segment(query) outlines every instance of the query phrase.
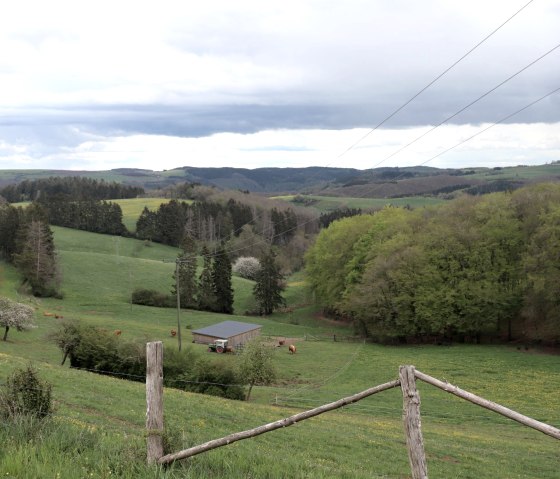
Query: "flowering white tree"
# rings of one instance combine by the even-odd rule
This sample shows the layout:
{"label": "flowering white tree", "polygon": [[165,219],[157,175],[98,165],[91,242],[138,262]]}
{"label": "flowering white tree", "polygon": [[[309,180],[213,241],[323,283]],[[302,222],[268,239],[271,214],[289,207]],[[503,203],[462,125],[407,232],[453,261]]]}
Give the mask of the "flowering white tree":
{"label": "flowering white tree", "polygon": [[15,302],[6,298],[0,297],[0,326],[6,327],[3,339],[6,342],[10,327],[16,328],[19,331],[28,330],[36,327],[34,323],[34,309],[27,305]]}
{"label": "flowering white tree", "polygon": [[253,257],[239,257],[235,262],[232,268],[233,273],[234,273],[241,277],[246,279],[255,280],[261,268],[260,262],[257,258]]}

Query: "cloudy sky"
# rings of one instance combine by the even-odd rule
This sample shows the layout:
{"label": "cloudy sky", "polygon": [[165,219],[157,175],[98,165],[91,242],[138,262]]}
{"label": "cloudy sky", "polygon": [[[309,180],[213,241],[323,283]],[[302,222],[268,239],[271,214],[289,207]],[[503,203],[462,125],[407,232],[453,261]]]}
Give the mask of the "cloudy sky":
{"label": "cloudy sky", "polygon": [[[528,0],[235,0],[154,0],[38,1],[20,0],[4,4],[0,17],[0,169],[58,169],[95,170],[126,167],[160,170],[183,166],[230,166],[252,168],[264,166],[331,166],[364,168],[426,164],[440,167],[539,164],[560,160],[560,90],[442,156],[433,157],[560,87],[560,48],[549,52],[560,43],[560,1],[535,0],[439,80],[379,128],[373,129],[528,2]],[[548,52],[550,53],[466,110],[406,148],[399,150]]]}

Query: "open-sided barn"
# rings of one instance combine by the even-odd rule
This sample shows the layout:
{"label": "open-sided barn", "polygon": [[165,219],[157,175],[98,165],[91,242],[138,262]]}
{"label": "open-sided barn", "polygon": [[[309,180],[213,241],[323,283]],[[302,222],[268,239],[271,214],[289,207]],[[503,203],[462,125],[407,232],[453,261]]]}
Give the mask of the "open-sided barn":
{"label": "open-sided barn", "polygon": [[260,335],[261,325],[234,321],[226,321],[200,329],[192,331],[194,343],[207,344],[214,342],[217,339],[227,339],[229,347],[234,347],[244,344],[253,338]]}

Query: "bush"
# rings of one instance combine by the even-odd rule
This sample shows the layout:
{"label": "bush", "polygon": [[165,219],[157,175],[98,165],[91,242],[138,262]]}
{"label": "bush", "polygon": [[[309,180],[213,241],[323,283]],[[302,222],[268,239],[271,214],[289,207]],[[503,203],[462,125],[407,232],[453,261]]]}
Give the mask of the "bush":
{"label": "bush", "polygon": [[0,414],[4,417],[15,417],[23,415],[31,415],[39,418],[43,418],[51,414],[53,409],[51,393],[52,389],[52,385],[45,381],[40,380],[36,370],[30,365],[23,369],[17,369],[8,377],[5,390],[0,392]]}
{"label": "bush", "polygon": [[174,305],[173,298],[169,295],[160,292],[155,290],[145,289],[135,289],[132,294],[132,303],[140,305],[159,307],[173,307]]}
{"label": "bush", "polygon": [[193,373],[191,383],[187,383],[184,389],[189,391],[211,395],[231,399],[242,400],[246,397],[243,389],[239,384],[239,380],[235,370],[230,363],[223,360],[211,361],[205,359],[197,361]]}
{"label": "bush", "polygon": [[260,262],[257,258],[253,257],[239,257],[235,262],[232,267],[232,272],[243,278],[251,280],[255,280],[257,275],[261,268]]}

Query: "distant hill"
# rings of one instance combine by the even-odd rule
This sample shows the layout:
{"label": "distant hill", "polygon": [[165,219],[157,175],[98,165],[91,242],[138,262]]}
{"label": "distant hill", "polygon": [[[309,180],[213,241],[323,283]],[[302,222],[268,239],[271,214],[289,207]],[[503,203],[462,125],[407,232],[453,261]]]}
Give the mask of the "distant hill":
{"label": "distant hill", "polygon": [[514,189],[528,183],[560,180],[560,163],[556,162],[547,165],[485,168],[440,169],[423,166],[413,167],[386,167],[364,170],[349,168],[318,167],[296,168],[262,168],[250,169],[229,167],[215,168],[192,167],[188,166],[162,171],[128,168],[123,168],[103,171],[37,170],[0,170],[0,187],[21,181],[56,176],[82,176],[140,186],[147,190],[160,189],[177,183],[192,182],[219,187],[223,189],[244,190],[265,194],[296,193],[319,194],[325,196],[388,198],[421,195],[452,195],[455,191],[463,190],[476,194]]}

